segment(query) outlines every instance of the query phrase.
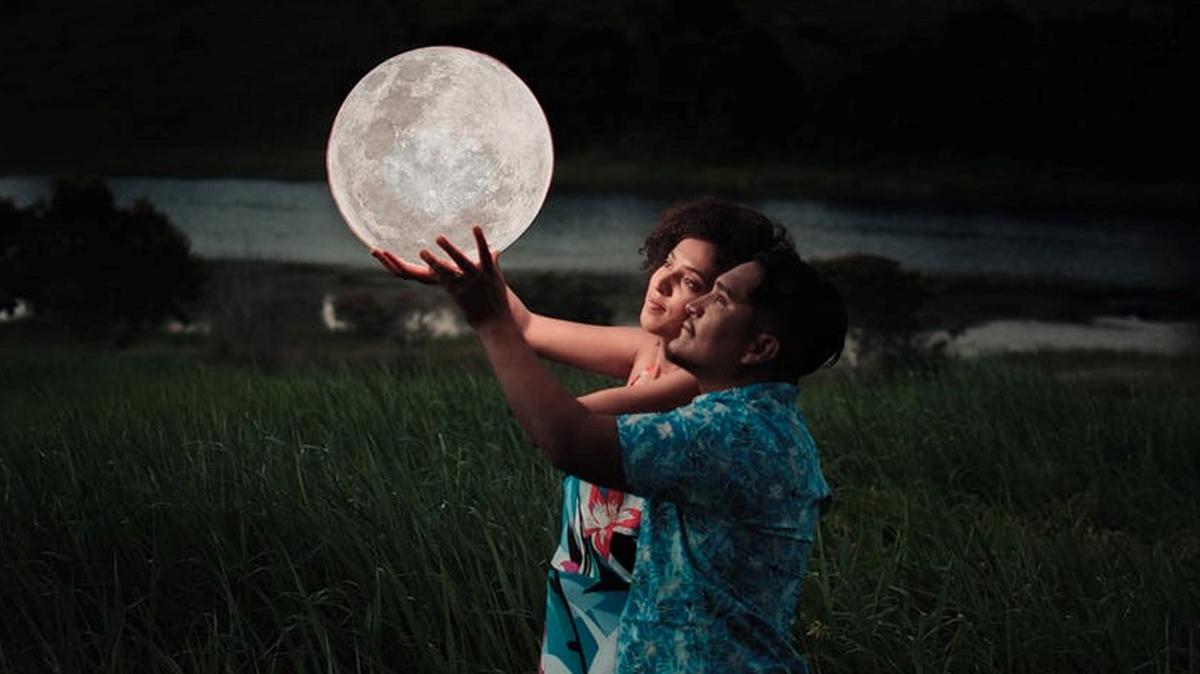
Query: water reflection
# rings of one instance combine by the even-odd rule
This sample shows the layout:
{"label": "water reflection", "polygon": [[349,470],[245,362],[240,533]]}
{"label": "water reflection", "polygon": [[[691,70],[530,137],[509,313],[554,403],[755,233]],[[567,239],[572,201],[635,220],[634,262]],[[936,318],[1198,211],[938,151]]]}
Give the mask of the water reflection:
{"label": "water reflection", "polygon": [[[862,252],[892,258],[914,271],[1063,279],[1121,286],[1182,286],[1200,281],[1200,268],[1195,263],[1197,228],[1182,222],[1142,221],[1130,218],[1063,219],[1014,216],[996,213],[952,213],[833,204],[801,199],[765,199],[751,204],[788,225],[804,255],[821,259]],[[366,267],[377,265],[341,221],[324,183],[257,180],[187,180],[164,178],[122,178],[109,181],[119,206],[127,206],[143,195],[189,235],[198,255],[217,258],[281,260]],[[552,193],[531,228],[501,259],[505,269],[631,273],[638,270],[640,241],[668,201],[628,195],[588,195]],[[1135,318],[1101,317],[1084,324],[1006,318],[984,322],[956,335],[930,333],[925,338],[945,341],[947,352],[961,357],[1012,350],[1107,349],[1173,354],[1197,349],[1196,323],[1142,321]],[[462,334],[465,328],[451,309],[402,316],[398,323],[403,330],[435,338]],[[49,194],[50,179],[35,176],[0,178],[0,198],[11,198],[21,207]],[[335,298],[325,295],[319,319],[327,330],[347,330],[348,322],[334,311]],[[30,309],[22,304],[12,314],[0,312],[0,322],[28,318]]]}
{"label": "water reflection", "polygon": [[[855,253],[869,253],[897,259],[907,268],[922,271],[1070,279],[1125,285],[1185,284],[1200,281],[1194,254],[1200,248],[1196,228],[1189,223],[1116,218],[1078,219],[1016,216],[996,213],[956,213],[834,204],[802,199],[766,199],[751,203],[787,225],[807,257],[826,258]],[[368,267],[376,264],[341,221],[324,183],[257,180],[187,180],[164,178],[120,178],[109,181],[117,201],[123,206],[144,195],[190,236],[196,253],[210,257],[271,259]],[[632,272],[639,268],[638,248],[656,216],[669,201],[626,195],[583,195],[552,192],[532,226],[504,255],[505,268],[573,271]],[[43,177],[0,178],[0,197],[14,198],[21,206],[48,194],[50,181]]]}

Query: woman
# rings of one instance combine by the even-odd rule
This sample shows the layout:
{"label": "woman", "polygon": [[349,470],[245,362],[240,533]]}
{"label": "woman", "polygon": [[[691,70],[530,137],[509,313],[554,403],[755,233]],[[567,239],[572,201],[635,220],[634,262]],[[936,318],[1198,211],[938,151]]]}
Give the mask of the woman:
{"label": "woman", "polygon": [[[644,268],[651,271],[637,327],[594,326],[549,317],[530,312],[510,288],[508,295],[510,308],[526,340],[539,355],[573,366],[626,380],[626,386],[595,391],[579,399],[590,410],[612,414],[668,410],[686,404],[699,393],[694,377],[666,360],[664,344],[679,334],[688,302],[710,291],[714,277],[771,246],[776,226],[755,210],[710,198],[676,204],[662,213],[641,249]],[[563,511],[559,545],[551,561],[540,670],[545,673],[598,674],[613,671],[618,624],[632,578],[642,501],[639,497],[600,487],[568,475],[563,478]],[[396,276],[432,283],[430,269],[406,263],[383,251],[372,252]]]}

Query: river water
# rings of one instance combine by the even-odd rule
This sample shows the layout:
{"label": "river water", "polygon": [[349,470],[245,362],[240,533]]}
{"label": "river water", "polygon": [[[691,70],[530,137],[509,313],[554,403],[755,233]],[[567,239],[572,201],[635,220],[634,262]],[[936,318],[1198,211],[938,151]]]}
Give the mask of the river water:
{"label": "river water", "polygon": [[[1200,280],[1194,254],[1200,247],[1194,223],[1153,221],[1124,217],[1078,219],[867,207],[800,199],[765,199],[748,202],[788,227],[805,257],[821,259],[853,253],[868,253],[894,258],[910,270],[1067,279],[1118,285],[1179,285]],[[161,178],[114,178],[109,182],[119,206],[144,196],[191,238],[194,252],[205,257],[260,258],[361,266],[377,264],[342,222],[324,182],[288,182],[264,180],[192,180]],[[505,268],[577,271],[633,272],[639,268],[637,249],[656,216],[669,201],[636,196],[561,194],[553,190],[530,229],[503,255]],[[20,207],[48,195],[51,182],[46,176],[0,177],[0,198],[14,199]]]}
{"label": "river water", "polygon": [[[1143,220],[1129,217],[1062,218],[869,207],[800,199],[764,199],[748,202],[788,227],[805,258],[820,259],[865,252],[898,260],[905,268],[928,272],[1068,280],[1115,286],[1180,286],[1200,282],[1200,267],[1195,260],[1200,241],[1194,223]],[[193,180],[162,178],[116,178],[109,181],[119,207],[145,197],[190,237],[195,253],[206,257],[281,260],[369,267],[377,264],[343,223],[324,182],[288,182],[264,180]],[[667,200],[625,195],[587,195],[552,192],[530,229],[504,253],[504,268],[632,273],[639,269],[638,247]],[[1073,324],[1001,319],[981,324],[950,340],[948,352],[966,355],[1004,351],[1092,348],[1179,354],[1196,349],[1196,322],[1145,322],[1132,317],[1095,317],[1088,323]],[[24,206],[49,195],[51,180],[45,176],[0,177],[0,196]]]}

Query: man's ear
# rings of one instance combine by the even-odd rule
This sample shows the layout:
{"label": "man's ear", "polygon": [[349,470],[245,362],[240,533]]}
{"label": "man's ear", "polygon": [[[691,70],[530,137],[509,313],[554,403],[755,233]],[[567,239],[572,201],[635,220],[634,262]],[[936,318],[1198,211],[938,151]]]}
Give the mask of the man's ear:
{"label": "man's ear", "polygon": [[758,365],[768,362],[778,356],[779,346],[779,341],[774,335],[767,333],[757,333],[750,341],[742,354],[741,361],[742,365]]}

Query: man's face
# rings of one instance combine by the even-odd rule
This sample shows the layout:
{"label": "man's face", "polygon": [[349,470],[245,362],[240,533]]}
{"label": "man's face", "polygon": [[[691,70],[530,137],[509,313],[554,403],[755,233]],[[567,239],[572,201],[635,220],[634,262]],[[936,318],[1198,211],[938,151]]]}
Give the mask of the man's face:
{"label": "man's face", "polygon": [[746,364],[746,352],[757,333],[750,296],[762,281],[764,270],[759,262],[748,262],[735,267],[717,277],[710,292],[688,303],[688,315],[678,336],[667,343],[666,357],[699,378],[716,378],[736,376]]}

